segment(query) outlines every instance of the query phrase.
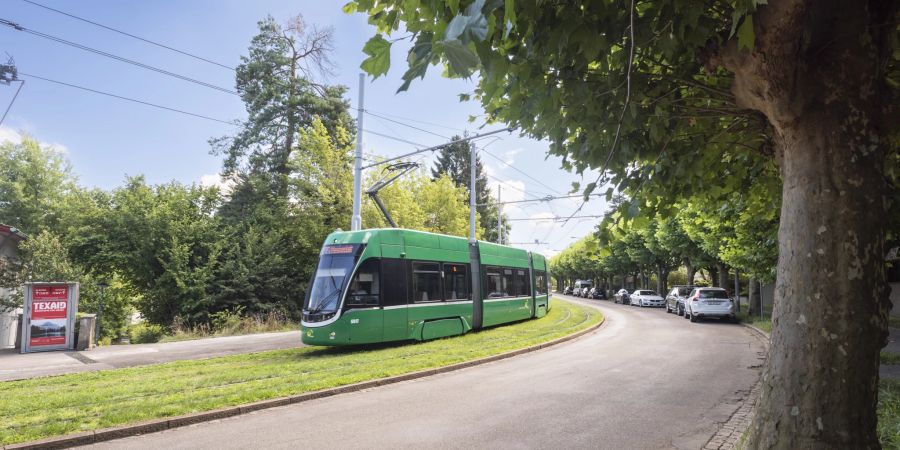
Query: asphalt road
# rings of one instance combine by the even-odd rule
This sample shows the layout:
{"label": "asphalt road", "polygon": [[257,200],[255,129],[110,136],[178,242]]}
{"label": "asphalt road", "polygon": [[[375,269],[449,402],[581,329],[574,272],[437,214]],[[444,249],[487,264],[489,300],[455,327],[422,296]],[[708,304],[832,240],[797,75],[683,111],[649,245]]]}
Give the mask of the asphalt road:
{"label": "asphalt road", "polygon": [[89,351],[75,352],[49,352],[21,354],[11,348],[0,351],[0,381],[5,381],[71,373],[103,370],[189,359],[199,359],[296,347],[302,346],[300,331],[296,331],[209,338],[168,343],[116,345],[95,348]]}
{"label": "asphalt road", "polygon": [[445,374],[161,432],[102,443],[95,447],[165,449],[282,448],[597,448],[611,449],[700,448],[736,408],[735,401],[755,384],[764,349],[761,341],[742,325],[711,322],[695,324],[659,309],[649,309],[583,300],[602,309],[608,321],[599,330],[571,342],[529,354]]}

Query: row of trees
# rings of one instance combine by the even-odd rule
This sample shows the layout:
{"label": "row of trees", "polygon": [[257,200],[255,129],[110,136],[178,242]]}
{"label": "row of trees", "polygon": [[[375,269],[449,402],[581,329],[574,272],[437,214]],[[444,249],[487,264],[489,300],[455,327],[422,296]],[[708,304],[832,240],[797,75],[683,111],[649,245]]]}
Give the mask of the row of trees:
{"label": "row of trees", "polygon": [[[887,250],[897,244],[900,219],[900,144],[896,105],[900,96],[899,31],[900,3],[888,0],[816,2],[810,1],[713,0],[708,2],[659,1],[549,2],[538,0],[495,1],[353,0],[344,9],[364,12],[378,29],[364,49],[370,57],[361,66],[375,77],[388,72],[392,42],[382,35],[395,33],[412,42],[401,91],[437,64],[451,77],[479,76],[472,98],[480,102],[489,121],[500,121],[551,143],[551,153],[561,156],[567,169],[600,171],[600,176],[584,187],[585,195],[610,182],[629,199],[617,212],[617,234],[629,226],[639,229],[652,217],[672,218],[683,209],[699,211],[692,221],[681,222],[703,230],[703,236],[688,236],[710,256],[738,266],[763,267],[771,252],[738,255],[739,249],[765,245],[772,232],[766,214],[778,214],[778,251],[772,343],[763,376],[762,395],[747,441],[747,448],[878,448],[875,413],[880,348],[885,344],[890,306],[886,278]],[[721,226],[715,221],[726,216],[735,217],[732,226]],[[731,246],[718,236],[731,236]],[[768,180],[753,187],[756,178]]]}
{"label": "row of trees", "polygon": [[[150,186],[142,176],[127,178],[122,186],[109,190],[82,188],[64,155],[26,136],[20,143],[0,142],[0,222],[17,227],[30,237],[21,244],[21,259],[0,266],[0,285],[16,288],[26,281],[81,281],[81,311],[96,312],[99,304],[98,281],[108,281],[102,327],[105,336],[119,336],[135,309],[149,322],[167,327],[177,321],[190,326],[209,323],[211,315],[227,310],[262,315],[273,311],[296,320],[324,238],[334,230],[349,228],[352,203],[352,154],[355,129],[348,113],[344,87],[321,85],[312,81],[313,70],[327,71],[332,31],[309,27],[299,17],[282,26],[269,17],[259,23],[259,31],[237,71],[236,85],[245,103],[248,117],[235,135],[211,139],[212,153],[223,156],[222,188],[172,182]],[[465,236],[468,232],[468,182],[460,183],[462,169],[468,175],[468,146],[447,148],[431,175],[422,168],[382,191],[381,197],[402,227]],[[364,199],[363,214],[366,227],[384,227],[385,221],[370,199]],[[21,306],[21,298],[0,299],[0,309]],[[479,213],[496,216],[496,206],[482,205]],[[487,191],[483,173],[479,172],[479,199]],[[367,175],[369,184],[382,175],[374,170]]]}
{"label": "row of trees", "polygon": [[747,195],[727,195],[717,203],[702,202],[697,199],[677,202],[672,216],[649,218],[640,215],[623,221],[622,204],[633,203],[622,196],[614,199],[613,208],[599,224],[596,232],[574,243],[550,259],[551,271],[559,284],[571,284],[575,278],[592,279],[609,289],[624,287],[629,276],[639,287],[650,288],[651,279],[655,279],[655,289],[664,295],[668,290],[670,273],[683,267],[685,277],[678,282],[694,285],[699,270],[705,269],[710,284],[733,291],[730,275],[735,269],[748,277],[751,313],[758,313],[761,308],[760,283],[774,283],[777,258],[778,204],[776,195],[759,197],[751,190]]}

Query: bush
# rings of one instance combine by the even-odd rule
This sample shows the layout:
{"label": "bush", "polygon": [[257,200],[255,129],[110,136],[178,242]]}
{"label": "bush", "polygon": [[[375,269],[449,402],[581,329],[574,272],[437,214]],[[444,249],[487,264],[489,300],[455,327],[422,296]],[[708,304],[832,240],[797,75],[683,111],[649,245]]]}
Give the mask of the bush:
{"label": "bush", "polygon": [[242,306],[238,306],[229,311],[225,310],[210,314],[210,318],[213,332],[216,334],[228,335],[235,334],[240,334],[242,327],[244,307]]}
{"label": "bush", "polygon": [[135,344],[150,343],[156,343],[165,335],[165,329],[161,326],[144,322],[142,322],[130,326],[129,329],[130,342]]}

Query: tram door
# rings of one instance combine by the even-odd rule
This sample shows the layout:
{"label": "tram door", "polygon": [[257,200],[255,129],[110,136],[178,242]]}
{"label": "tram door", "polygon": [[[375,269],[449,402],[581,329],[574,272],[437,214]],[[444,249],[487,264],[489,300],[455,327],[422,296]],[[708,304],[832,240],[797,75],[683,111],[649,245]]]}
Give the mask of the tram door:
{"label": "tram door", "polygon": [[384,326],[384,340],[389,341],[409,339],[410,331],[407,323],[408,319],[407,302],[408,291],[407,276],[407,261],[399,258],[383,258],[381,267],[382,285],[382,304],[384,316],[383,320]]}
{"label": "tram door", "polygon": [[348,287],[346,303],[347,311],[345,315],[349,322],[350,338],[351,343],[374,343],[383,341],[383,311],[381,303],[382,281],[380,272],[380,260],[372,258],[363,262],[357,271]]}

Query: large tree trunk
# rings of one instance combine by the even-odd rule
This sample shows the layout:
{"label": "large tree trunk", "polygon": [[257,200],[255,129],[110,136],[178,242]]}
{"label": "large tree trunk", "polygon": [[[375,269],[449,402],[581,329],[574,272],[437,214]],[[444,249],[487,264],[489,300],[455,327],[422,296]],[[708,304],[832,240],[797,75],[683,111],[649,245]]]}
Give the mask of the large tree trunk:
{"label": "large tree trunk", "polygon": [[696,269],[689,258],[685,258],[684,263],[686,270],[687,277],[686,278],[686,284],[692,286],[694,283],[694,278],[696,273]]}
{"label": "large tree trunk", "polygon": [[716,286],[726,289],[730,294],[733,290],[733,286],[729,279],[729,270],[728,266],[721,262],[716,262],[716,264],[718,275]]}
{"label": "large tree trunk", "polygon": [[719,282],[720,280],[718,276],[718,269],[712,266],[706,268],[707,273],[709,277],[708,282],[714,287],[719,287]]}
{"label": "large tree trunk", "polygon": [[748,314],[751,316],[759,316],[763,308],[761,293],[761,287],[758,279],[754,277],[749,279],[748,293],[749,309]]}
{"label": "large tree trunk", "polygon": [[739,105],[763,112],[772,126],[783,179],[783,191],[779,238],[779,254],[770,351],[762,376],[762,393],[749,435],[748,448],[821,449],[878,448],[876,408],[878,380],[879,351],[886,341],[889,304],[884,269],[884,249],[886,194],[884,163],[888,127],[897,126],[890,121],[891,92],[885,88],[882,63],[889,54],[886,35],[894,28],[897,0],[848,1],[826,0],[785,0],[761,7],[754,16],[755,48],[741,51],[733,41],[712,58],[736,74],[732,89]]}
{"label": "large tree trunk", "polygon": [[657,271],[657,291],[660,295],[665,296],[668,289],[668,283],[669,269],[664,267],[660,266]]}

